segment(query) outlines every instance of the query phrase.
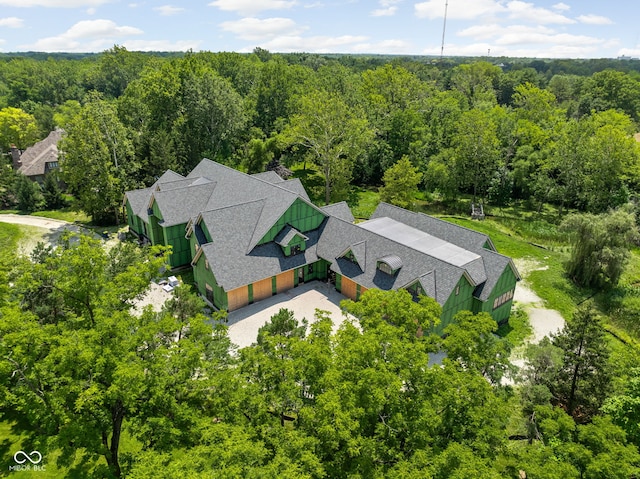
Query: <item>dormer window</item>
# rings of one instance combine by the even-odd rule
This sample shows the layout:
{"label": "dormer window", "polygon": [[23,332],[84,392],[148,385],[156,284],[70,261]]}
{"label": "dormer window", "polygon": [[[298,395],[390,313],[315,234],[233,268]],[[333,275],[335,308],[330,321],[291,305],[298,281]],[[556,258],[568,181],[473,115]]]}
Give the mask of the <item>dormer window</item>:
{"label": "dormer window", "polygon": [[276,237],[275,241],[282,249],[285,256],[291,256],[302,253],[306,250],[306,243],[309,238],[296,229],[289,225],[286,225]]}
{"label": "dormer window", "polygon": [[401,260],[398,256],[394,255],[388,255],[378,259],[377,262],[377,269],[385,273],[393,276],[401,269],[403,265]]}

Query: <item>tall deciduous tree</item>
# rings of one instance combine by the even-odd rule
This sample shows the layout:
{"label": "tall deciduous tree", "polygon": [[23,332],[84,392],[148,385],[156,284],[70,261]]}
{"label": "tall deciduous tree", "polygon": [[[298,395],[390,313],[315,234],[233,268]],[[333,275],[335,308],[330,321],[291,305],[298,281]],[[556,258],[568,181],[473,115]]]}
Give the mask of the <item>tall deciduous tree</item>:
{"label": "tall deciduous tree", "polygon": [[491,180],[497,170],[499,154],[499,143],[496,132],[496,126],[488,114],[478,109],[467,111],[461,115],[454,141],[455,146],[455,169],[458,182],[460,188],[470,188],[473,193],[474,203],[478,196],[485,198]]}
{"label": "tall deciduous tree", "polygon": [[37,123],[35,117],[18,108],[8,107],[0,110],[0,149],[8,152],[11,145],[15,145],[18,149],[23,150],[35,143],[38,133]]}
{"label": "tall deciduous tree", "polygon": [[133,148],[129,132],[119,120],[112,105],[95,94],[67,126],[67,135],[62,139],[60,147],[62,152],[61,169],[63,178],[77,199],[80,206],[97,223],[119,222],[121,205],[124,192],[136,186],[134,175],[138,168],[133,156]]}
{"label": "tall deciduous tree", "polygon": [[418,186],[422,178],[422,174],[414,167],[405,155],[401,160],[385,171],[383,178],[384,186],[380,189],[381,200],[403,208],[409,208],[413,205],[418,190]]}
{"label": "tall deciduous tree", "polygon": [[[128,245],[118,246],[108,254],[98,241],[87,236],[74,240],[68,238],[55,250],[41,251],[37,262],[24,262],[14,288],[18,302],[3,307],[0,317],[0,365],[4,407],[19,414],[36,431],[52,439],[54,446],[62,450],[61,461],[69,467],[77,450],[83,447],[89,459],[105,458],[109,471],[96,471],[96,475],[121,477],[120,443],[125,424],[131,424],[131,433],[146,446],[167,451],[178,444],[189,445],[191,429],[197,421],[207,399],[209,371],[227,360],[228,341],[224,332],[213,332],[201,314],[195,314],[192,305],[177,305],[186,298],[180,294],[165,312],[155,313],[149,307],[141,314],[134,314],[134,300],[143,294],[166,260],[158,250],[139,251]],[[32,299],[35,290],[55,301],[59,308],[44,310]]]}
{"label": "tall deciduous tree", "polygon": [[612,212],[595,215],[589,213],[583,214],[573,214],[566,217],[561,226],[563,230],[569,233],[572,245],[571,256],[565,266],[567,273],[577,284],[587,287],[597,288],[610,287],[617,285],[629,257],[631,245],[638,239],[638,231],[634,216],[628,212],[621,209]]}
{"label": "tall deciduous tree", "polygon": [[350,108],[336,95],[319,90],[298,98],[296,114],[291,117],[289,123],[282,133],[286,142],[299,145],[307,149],[309,156],[320,168],[325,178],[325,202],[328,204],[333,201],[345,199],[348,192],[355,160],[363,154],[373,137],[373,131],[369,128],[367,120],[358,112]]}

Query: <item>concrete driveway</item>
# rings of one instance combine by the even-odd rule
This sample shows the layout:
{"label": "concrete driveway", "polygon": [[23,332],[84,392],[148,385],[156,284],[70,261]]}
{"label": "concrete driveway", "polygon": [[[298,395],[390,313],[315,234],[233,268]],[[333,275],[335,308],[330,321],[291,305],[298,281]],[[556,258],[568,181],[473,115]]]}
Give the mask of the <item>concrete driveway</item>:
{"label": "concrete driveway", "polygon": [[347,316],[352,319],[350,315],[345,316],[339,306],[340,301],[346,298],[335,290],[334,286],[318,281],[312,281],[285,292],[257,302],[230,313],[227,318],[229,327],[228,333],[231,341],[240,348],[248,346],[256,341],[259,328],[269,321],[282,307],[294,312],[296,319],[306,318],[311,325],[314,321],[315,308],[330,312],[333,322],[334,333],[338,329]]}

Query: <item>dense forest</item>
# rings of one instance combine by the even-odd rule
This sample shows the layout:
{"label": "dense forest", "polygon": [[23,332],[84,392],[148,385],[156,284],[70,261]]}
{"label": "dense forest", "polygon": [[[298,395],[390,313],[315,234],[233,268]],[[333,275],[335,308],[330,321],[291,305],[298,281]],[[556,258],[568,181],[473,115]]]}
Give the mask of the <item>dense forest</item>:
{"label": "dense forest", "polygon": [[[532,209],[547,203],[597,213],[626,203],[638,187],[638,149],[633,140],[640,114],[640,62],[635,60],[566,61],[472,62],[418,58],[362,56],[278,55],[259,49],[248,55],[204,52],[165,56],[130,52],[118,46],[102,54],[82,57],[0,57],[0,150],[7,153],[11,143],[22,150],[58,126],[66,131],[62,175],[79,206],[97,221],[113,222],[124,191],[149,184],[167,168],[183,174],[205,157],[251,172],[263,171],[266,166],[316,165],[318,175],[306,185],[318,202],[354,201],[354,186],[380,186],[385,171],[405,157],[421,175],[420,189],[447,201],[466,193],[488,204],[503,205],[513,200],[525,200]],[[2,171],[0,200],[6,207],[17,201],[10,172]],[[92,191],[102,191],[97,200]]]}
{"label": "dense forest", "polygon": [[[415,303],[407,292],[367,291],[359,302],[344,301],[343,308],[359,320],[333,331],[330,318],[320,310],[312,325],[283,309],[260,330],[256,344],[238,351],[228,340],[223,313],[203,316],[203,303],[185,286],[160,310],[135,311],[134,304],[165,264],[167,251],[123,242],[108,250],[92,237],[64,238],[56,249],[39,245],[28,258],[17,256],[18,227],[0,228],[0,437],[0,448],[9,458],[14,444],[46,454],[48,469],[66,477],[391,478],[632,478],[640,475],[640,273],[637,196],[640,189],[640,147],[634,137],[640,129],[640,60],[531,60],[275,54],[257,48],[252,54],[222,53],[144,54],[117,47],[98,55],[0,55],[0,153],[28,147],[57,127],[65,129],[59,176],[40,187],[13,172],[8,154],[0,174],[1,206],[28,211],[68,206],[85,211],[97,225],[120,222],[123,191],[150,185],[167,169],[186,174],[204,156],[250,173],[272,169],[301,178],[318,205],[343,200],[357,207],[364,191],[403,207],[469,214],[469,201],[511,212],[500,222],[480,222],[503,253],[546,262],[529,279],[566,318],[566,327],[555,336],[525,347],[517,333],[523,310],[500,330],[488,314],[460,313],[442,338],[428,333],[441,315],[437,302],[425,297]],[[442,364],[432,365],[435,354],[445,352]],[[511,363],[517,353],[523,367]]]}

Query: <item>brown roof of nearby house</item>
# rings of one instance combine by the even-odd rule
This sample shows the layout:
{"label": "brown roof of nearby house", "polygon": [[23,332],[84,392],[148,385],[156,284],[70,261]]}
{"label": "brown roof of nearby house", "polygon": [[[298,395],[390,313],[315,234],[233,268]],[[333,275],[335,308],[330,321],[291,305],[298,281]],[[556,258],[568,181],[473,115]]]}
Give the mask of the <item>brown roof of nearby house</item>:
{"label": "brown roof of nearby house", "polygon": [[21,154],[20,159],[21,165],[18,171],[26,176],[32,177],[45,174],[46,170],[46,164],[52,162],[58,162],[58,143],[64,133],[62,129],[56,129],[49,134],[45,139],[28,148]]}

